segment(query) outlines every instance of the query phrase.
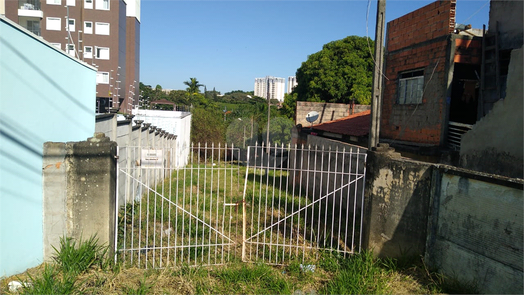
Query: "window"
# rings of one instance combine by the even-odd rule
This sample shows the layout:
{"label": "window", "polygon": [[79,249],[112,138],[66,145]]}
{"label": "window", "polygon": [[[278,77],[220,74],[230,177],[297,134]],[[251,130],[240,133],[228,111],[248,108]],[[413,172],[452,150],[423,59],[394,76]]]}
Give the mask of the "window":
{"label": "window", "polygon": [[66,5],[69,6],[75,6],[75,0],[66,0]]}
{"label": "window", "polygon": [[93,0],[84,0],[84,8],[87,9],[93,9]]}
{"label": "window", "polygon": [[96,0],[96,9],[103,10],[108,10],[110,9],[109,4],[109,0]]}
{"label": "window", "polygon": [[61,43],[50,43],[51,45],[59,49],[61,49]]}
{"label": "window", "polygon": [[85,21],[84,24],[84,33],[87,34],[92,34],[93,32],[93,23],[89,21]]}
{"label": "window", "polygon": [[69,26],[69,28],[68,28],[70,32],[74,32],[75,30],[75,19],[70,19],[68,20]]}
{"label": "window", "polygon": [[60,18],[52,17],[47,17],[46,20],[46,26],[47,30],[53,30],[60,31],[61,29],[61,20]]}
{"label": "window", "polygon": [[27,20],[27,30],[28,30],[34,34],[38,36],[40,36],[40,21]]}
{"label": "window", "polygon": [[61,5],[61,0],[48,0],[45,2],[49,5]]}
{"label": "window", "polygon": [[75,55],[75,45],[73,44],[66,44],[66,53],[69,54],[69,55],[74,57]]}
{"label": "window", "polygon": [[83,54],[84,58],[90,58],[92,59],[93,57],[92,46],[85,46],[84,48],[84,52]]}
{"label": "window", "polygon": [[109,72],[97,72],[96,81],[97,83],[102,84],[109,84]]}
{"label": "window", "polygon": [[109,35],[110,33],[109,27],[110,29],[109,23],[96,22],[95,25],[95,33],[99,35]]}
{"label": "window", "polygon": [[109,48],[105,47],[95,47],[95,57],[98,59],[103,59],[108,60],[109,58]]}
{"label": "window", "polygon": [[423,90],[424,84],[424,76],[423,70],[418,70],[414,71],[406,72],[400,74],[398,89],[398,104],[418,104],[422,103]]}

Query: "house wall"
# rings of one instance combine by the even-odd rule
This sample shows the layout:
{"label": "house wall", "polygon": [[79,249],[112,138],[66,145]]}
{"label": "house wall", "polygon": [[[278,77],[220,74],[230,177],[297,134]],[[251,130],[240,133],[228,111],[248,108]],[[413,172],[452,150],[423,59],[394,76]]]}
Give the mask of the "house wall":
{"label": "house wall", "polygon": [[0,98],[0,224],[0,277],[7,276],[22,272],[43,262],[42,173],[42,153],[43,143],[47,141],[59,141],[63,142],[83,140],[94,133],[96,85],[96,69],[70,57],[22,28],[6,18],[0,17]]}
{"label": "house wall", "polygon": [[312,124],[306,121],[306,117],[308,113],[312,111],[316,111],[320,114],[319,117],[313,124],[318,124],[327,122],[343,118],[348,116],[352,114],[352,111],[356,113],[371,109],[369,105],[354,105],[352,109],[350,104],[331,103],[319,102],[311,102],[297,101],[296,112],[296,116],[295,125],[302,124],[303,127],[308,127]]}
{"label": "house wall", "polygon": [[444,165],[424,163],[402,158],[391,148],[380,145],[375,151],[368,151],[365,210],[365,245],[377,255],[392,257],[406,257],[406,255],[424,255],[427,266],[461,282],[475,283],[481,293],[519,294],[523,293],[523,214],[524,210],[523,195],[524,180],[520,179],[512,179]]}
{"label": "house wall", "polygon": [[523,1],[503,0],[492,0],[490,3],[489,26],[488,30],[493,30],[498,23],[499,38],[500,50],[508,49],[521,48],[523,44],[523,27],[524,3]]}
{"label": "house wall", "polygon": [[460,165],[465,168],[512,177],[524,178],[523,168],[524,164],[523,159],[523,148],[524,144],[523,139],[524,130],[522,121],[524,109],[523,101],[524,93],[522,84],[523,78],[523,68],[522,49],[512,50],[508,74],[506,98],[495,103],[492,110],[484,117],[473,126],[473,128],[462,137],[460,155]]}
{"label": "house wall", "polygon": [[[454,31],[456,1],[437,1],[392,21],[387,24],[385,70],[387,78],[385,82],[381,118],[381,138],[397,141],[404,141],[428,145],[441,145],[444,141],[445,119],[447,115],[450,78],[450,57],[454,54],[451,49],[453,48],[450,35]],[[424,94],[421,104],[397,104],[398,95],[397,90],[399,76],[401,72],[423,68],[424,74]]]}

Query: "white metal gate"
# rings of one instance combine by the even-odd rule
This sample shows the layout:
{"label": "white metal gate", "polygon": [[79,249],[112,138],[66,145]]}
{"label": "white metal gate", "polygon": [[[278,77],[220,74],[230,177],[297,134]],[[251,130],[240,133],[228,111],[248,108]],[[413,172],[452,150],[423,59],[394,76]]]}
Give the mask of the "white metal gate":
{"label": "white metal gate", "polygon": [[176,167],[173,149],[147,149],[131,147],[120,148],[117,191],[116,254],[125,264],[145,268],[160,268],[177,265],[210,265],[223,264],[235,259],[246,261],[261,261],[271,264],[285,264],[291,259],[307,259],[316,255],[320,249],[328,249],[345,255],[360,251],[363,194],[366,153],[356,147],[345,150],[289,146],[253,146],[244,151],[232,146],[197,145],[192,147],[188,162],[184,167]]}
{"label": "white metal gate", "polygon": [[365,167],[366,155],[365,151],[357,147],[338,149],[297,146],[282,146],[255,146],[249,148],[244,191],[245,208],[244,213],[244,244],[242,256],[244,261],[261,261],[271,264],[284,264],[293,259],[315,259],[320,250],[335,251],[343,255],[359,252],[361,247]]}

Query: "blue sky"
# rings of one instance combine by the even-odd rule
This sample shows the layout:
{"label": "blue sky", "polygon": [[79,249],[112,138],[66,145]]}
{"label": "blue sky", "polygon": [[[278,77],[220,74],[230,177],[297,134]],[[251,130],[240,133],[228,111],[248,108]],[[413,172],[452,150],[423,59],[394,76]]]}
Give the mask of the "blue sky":
{"label": "blue sky", "polygon": [[[185,89],[183,82],[194,76],[210,90],[214,88],[222,93],[234,90],[253,91],[255,78],[269,76],[284,77],[293,76],[309,55],[321,50],[324,44],[353,35],[374,37],[377,0],[311,1],[263,1],[259,0],[243,1],[216,1],[142,0],[141,17],[140,79],[142,83],[153,86],[160,85],[166,89]],[[489,0],[457,0],[456,22],[470,24],[476,29],[488,24]],[[428,0],[386,0],[386,20],[390,21],[433,2]]]}

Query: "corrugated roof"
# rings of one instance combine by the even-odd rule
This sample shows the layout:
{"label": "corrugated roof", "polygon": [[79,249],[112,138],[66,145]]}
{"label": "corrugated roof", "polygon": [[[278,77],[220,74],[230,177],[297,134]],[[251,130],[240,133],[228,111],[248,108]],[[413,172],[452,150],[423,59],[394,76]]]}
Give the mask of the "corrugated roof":
{"label": "corrugated roof", "polygon": [[370,110],[357,113],[344,118],[328,122],[312,126],[313,129],[339,134],[353,136],[366,136],[369,132],[371,118],[370,117]]}

